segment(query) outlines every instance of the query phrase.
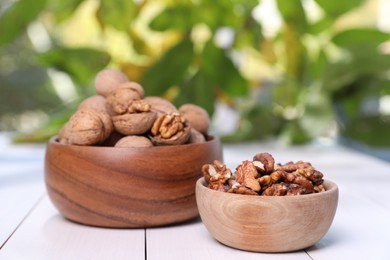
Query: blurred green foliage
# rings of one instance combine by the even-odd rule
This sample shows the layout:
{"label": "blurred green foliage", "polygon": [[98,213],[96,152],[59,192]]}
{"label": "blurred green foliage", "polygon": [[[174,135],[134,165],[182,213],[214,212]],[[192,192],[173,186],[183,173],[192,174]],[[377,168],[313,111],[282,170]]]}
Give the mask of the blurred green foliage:
{"label": "blurred green foliage", "polygon": [[[390,94],[390,56],[380,50],[381,44],[390,41],[389,35],[374,28],[355,28],[337,29],[336,25],[342,16],[365,4],[363,0],[328,1],[324,0],[313,0],[324,14],[315,22],[310,21],[302,0],[276,0],[277,9],[282,19],[282,24],[276,33],[271,36],[264,33],[264,25],[252,15],[260,2],[256,0],[223,0],[219,1],[203,0],[164,1],[84,0],[21,0],[5,2],[0,8],[0,115],[38,109],[46,111],[51,119],[40,129],[22,137],[23,141],[44,140],[55,134],[77,106],[81,99],[93,94],[92,84],[96,73],[107,66],[117,67],[126,73],[132,80],[141,82],[148,95],[165,96],[177,105],[189,102],[203,106],[212,116],[216,102],[223,102],[237,110],[240,116],[236,133],[223,137],[225,141],[259,140],[270,137],[280,137],[289,143],[304,143],[322,136],[327,136],[332,128],[337,127],[341,135],[354,138],[368,144],[379,146],[390,146],[390,139],[382,138],[390,124],[389,115],[381,114],[377,107],[368,111],[364,109],[368,102],[377,102],[382,97]],[[58,32],[65,22],[75,17],[78,10],[88,1],[96,4],[93,18],[100,28],[102,42],[110,43],[106,33],[113,30],[125,36],[131,46],[133,57],[126,60],[116,58],[104,45],[72,46]],[[52,69],[68,74],[76,86],[77,98],[70,102],[61,102],[47,73]],[[52,44],[47,50],[41,51],[34,49],[28,36],[28,26],[35,21],[44,25],[48,33]],[[273,72],[269,77],[250,77],[245,72],[245,57],[244,53],[257,58]],[[222,29],[227,29],[233,38],[224,45],[217,44],[216,38]],[[144,18],[151,6],[158,6],[157,10],[149,20]],[[159,41],[155,42],[150,35],[159,37]],[[147,24],[139,29],[140,20]]]}

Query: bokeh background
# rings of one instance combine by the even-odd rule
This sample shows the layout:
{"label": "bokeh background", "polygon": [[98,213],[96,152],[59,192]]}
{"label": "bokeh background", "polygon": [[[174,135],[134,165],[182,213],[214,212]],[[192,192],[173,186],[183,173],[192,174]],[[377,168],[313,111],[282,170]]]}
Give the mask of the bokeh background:
{"label": "bokeh background", "polygon": [[33,0],[0,0],[0,131],[12,132],[15,142],[41,142],[56,134],[75,109],[81,100],[94,94],[93,81],[97,72],[107,67],[116,68],[126,73],[129,78],[142,84],[148,96],[159,95],[178,105],[189,102],[197,104],[208,110],[213,120],[212,132],[220,136],[226,142],[276,139],[288,144],[299,144],[311,142],[338,142],[362,148],[379,149],[381,156],[390,146],[390,0],[347,0],[339,1],[317,0],[180,0]]}

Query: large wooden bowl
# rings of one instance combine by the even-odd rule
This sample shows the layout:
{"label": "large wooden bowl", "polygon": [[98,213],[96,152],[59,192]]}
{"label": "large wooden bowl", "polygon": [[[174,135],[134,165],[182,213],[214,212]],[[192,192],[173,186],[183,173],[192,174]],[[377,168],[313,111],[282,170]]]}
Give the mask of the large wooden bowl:
{"label": "large wooden bowl", "polygon": [[128,148],[64,145],[57,142],[53,137],[47,144],[45,159],[45,181],[48,194],[53,203],[63,216],[75,222],[94,226],[124,228],[133,228],[157,226],[182,222],[198,216],[195,194],[195,183],[202,175],[201,168],[203,164],[210,163],[216,159],[222,160],[221,144],[217,138],[210,138],[206,143],[142,148]]}
{"label": "large wooden bowl", "polygon": [[229,193],[208,189],[203,177],[196,182],[196,199],[201,218],[209,233],[218,241],[228,246],[248,251],[263,252],[284,252],[297,250],[309,247],[319,241],[326,233],[330,227],[336,212],[338,201],[338,186],[334,183],[325,179],[324,185],[327,191],[320,193],[303,195],[299,196],[284,196],[278,197],[254,196]]}

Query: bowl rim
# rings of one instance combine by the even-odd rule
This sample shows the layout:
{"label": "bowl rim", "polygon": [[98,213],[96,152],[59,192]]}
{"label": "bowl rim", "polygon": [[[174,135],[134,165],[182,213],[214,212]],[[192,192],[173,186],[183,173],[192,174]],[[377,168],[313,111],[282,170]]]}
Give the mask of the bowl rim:
{"label": "bowl rim", "polygon": [[91,149],[98,150],[96,149],[109,150],[113,149],[118,150],[116,149],[139,150],[151,149],[158,150],[171,149],[175,147],[199,147],[210,144],[216,143],[220,143],[220,140],[218,136],[211,135],[207,135],[206,138],[206,142],[198,143],[183,144],[177,145],[163,145],[159,146],[143,147],[116,147],[112,146],[94,145],[82,145],[68,144],[60,143],[58,140],[58,135],[54,135],[48,140],[47,144],[49,145],[53,145],[67,147],[71,148],[72,147],[76,147],[79,149]]}
{"label": "bowl rim", "polygon": [[338,185],[334,182],[327,179],[324,179],[324,180],[323,184],[328,187],[324,192],[307,194],[292,196],[268,196],[254,195],[250,195],[231,193],[219,191],[211,189],[206,186],[206,182],[204,177],[202,177],[197,180],[196,185],[196,190],[200,189],[203,191],[214,193],[215,195],[220,194],[219,196],[231,196],[231,199],[236,198],[246,198],[250,200],[276,200],[274,199],[281,200],[298,200],[304,198],[309,198],[307,197],[314,198],[315,196],[319,197],[333,193],[338,193]]}

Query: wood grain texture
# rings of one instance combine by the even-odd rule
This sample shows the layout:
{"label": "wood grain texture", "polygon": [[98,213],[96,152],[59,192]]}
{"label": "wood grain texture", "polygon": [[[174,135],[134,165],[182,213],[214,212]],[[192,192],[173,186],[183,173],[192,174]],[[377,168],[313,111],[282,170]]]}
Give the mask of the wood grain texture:
{"label": "wood grain texture", "polygon": [[58,144],[54,138],[48,142],[45,159],[45,181],[48,193],[53,203],[64,216],[73,221],[89,225],[106,227],[127,228],[150,227],[182,222],[198,216],[195,195],[195,183],[202,175],[201,166],[216,159],[222,160],[222,149],[218,139],[212,138],[204,143],[174,146],[134,148],[93,147]]}
{"label": "wood grain texture", "polygon": [[202,177],[196,184],[196,195],[199,212],[202,220],[210,234],[218,241],[228,246],[244,250],[260,252],[284,252],[297,250],[309,247],[319,241],[327,232],[334,218],[338,201],[338,186],[332,182],[325,180],[324,185],[327,191],[322,193],[294,196],[273,197],[255,196],[225,193],[207,188],[205,181]]}

